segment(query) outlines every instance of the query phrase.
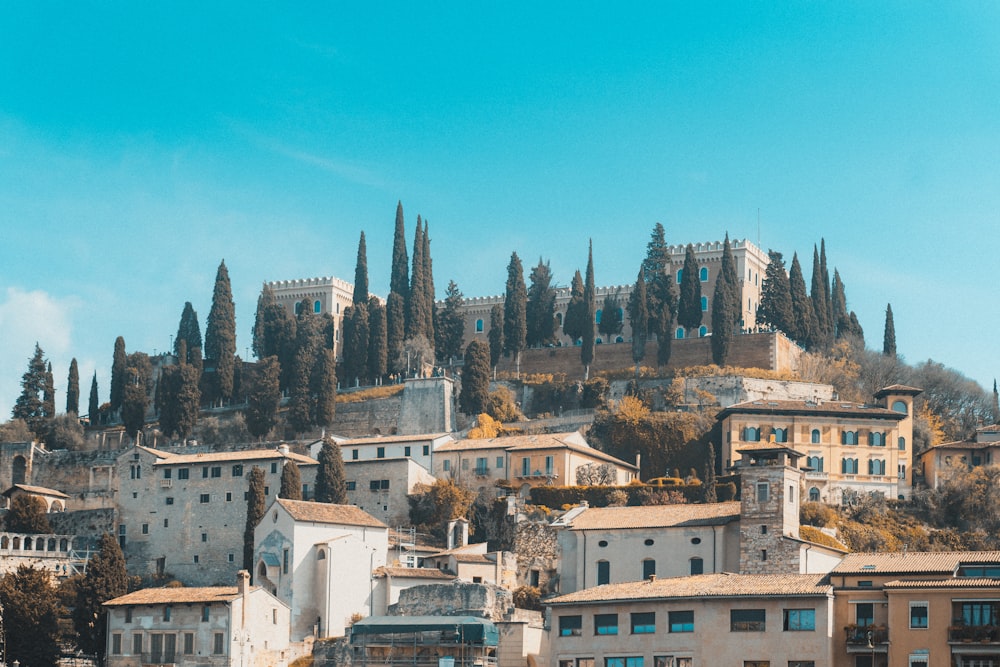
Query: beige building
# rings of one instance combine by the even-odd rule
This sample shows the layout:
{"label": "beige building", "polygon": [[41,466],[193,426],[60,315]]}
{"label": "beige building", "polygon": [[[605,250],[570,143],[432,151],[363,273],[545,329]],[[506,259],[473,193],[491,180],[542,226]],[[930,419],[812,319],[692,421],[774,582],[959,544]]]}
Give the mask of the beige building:
{"label": "beige building", "polygon": [[749,445],[770,441],[795,450],[804,457],[807,470],[805,475],[806,499],[831,503],[847,502],[857,494],[879,493],[890,499],[909,498],[912,490],[913,414],[913,398],[922,390],[895,384],[878,392],[873,405],[836,401],[761,400],[736,404],[721,410],[717,417],[721,424],[723,463],[728,467],[733,464],[737,452]]}
{"label": "beige building", "polygon": [[551,616],[547,653],[551,667],[700,667],[704,666],[781,667],[830,667],[833,630],[833,591],[822,575],[749,575],[718,573],[675,578],[658,578],[593,587],[548,600]]}
{"label": "beige building", "polygon": [[57,490],[43,487],[23,484],[16,484],[2,493],[6,499],[8,510],[14,499],[20,496],[27,496],[40,499],[45,505],[46,509],[46,513],[66,511],[66,501],[70,497],[66,494]]}
{"label": "beige building", "polygon": [[417,490],[420,485],[433,485],[436,480],[429,471],[410,458],[400,458],[389,458],[345,461],[345,474],[348,503],[358,507],[389,526],[401,527],[410,525],[408,497]]}
{"label": "beige building", "polygon": [[318,463],[309,457],[292,452],[284,445],[276,449],[223,452],[176,453],[139,446],[128,449],[118,457],[118,536],[131,574],[175,578],[189,585],[212,585],[232,580],[241,566],[247,506],[248,474],[257,465],[264,471],[267,502],[278,496],[282,468],[286,461],[294,461],[300,468],[305,498],[310,494]]}
{"label": "beige building", "polygon": [[991,425],[978,428],[973,440],[957,441],[939,444],[928,449],[919,455],[919,466],[925,484],[934,489],[952,472],[958,470],[964,471],[975,467],[1000,463],[1000,425]]}
{"label": "beige building", "polygon": [[335,324],[335,333],[334,350],[338,357],[342,354],[343,311],[353,303],[354,284],[334,277],[315,277],[317,278],[273,281],[264,283],[273,292],[278,303],[284,306],[293,317],[298,315],[304,301],[309,303],[314,314],[319,315],[328,313],[333,317]]}
{"label": "beige building", "polygon": [[264,589],[249,586],[249,574],[243,570],[236,586],[147,588],[105,602],[108,614],[107,667],[141,667],[145,665],[173,665],[180,667],[285,667],[303,651],[289,643],[289,608]]}
{"label": "beige building", "polygon": [[[444,432],[409,435],[397,435],[356,438],[342,438],[334,436],[333,440],[341,447],[342,457],[345,463],[400,458],[409,458],[427,470],[432,470],[432,459],[434,452],[443,445],[455,440],[452,434]],[[323,442],[318,441],[310,445],[310,452],[313,458],[317,458]]]}

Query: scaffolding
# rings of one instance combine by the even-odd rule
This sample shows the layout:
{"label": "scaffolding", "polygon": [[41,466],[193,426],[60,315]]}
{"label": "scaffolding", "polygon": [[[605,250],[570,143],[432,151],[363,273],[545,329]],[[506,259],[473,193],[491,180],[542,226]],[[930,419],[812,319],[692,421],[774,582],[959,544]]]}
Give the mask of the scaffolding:
{"label": "scaffolding", "polygon": [[496,626],[487,619],[468,616],[419,616],[397,617],[384,616],[365,619],[354,624],[351,633],[354,664],[364,667],[378,665],[393,667],[497,667],[496,655],[499,633]]}

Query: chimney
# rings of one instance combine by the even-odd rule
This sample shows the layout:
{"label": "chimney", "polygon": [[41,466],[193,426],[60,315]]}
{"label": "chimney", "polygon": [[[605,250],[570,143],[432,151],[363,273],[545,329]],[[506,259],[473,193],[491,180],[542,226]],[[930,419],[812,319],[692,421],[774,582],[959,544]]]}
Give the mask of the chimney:
{"label": "chimney", "polygon": [[655,573],[651,573],[648,577],[648,580],[650,583],[655,582],[656,578],[656,574]]}
{"label": "chimney", "polygon": [[250,590],[250,573],[246,570],[240,570],[237,574],[237,584],[238,592],[240,595],[244,595]]}
{"label": "chimney", "polygon": [[282,443],[278,446],[278,450],[281,455],[287,457],[289,453],[289,447],[286,443]]}

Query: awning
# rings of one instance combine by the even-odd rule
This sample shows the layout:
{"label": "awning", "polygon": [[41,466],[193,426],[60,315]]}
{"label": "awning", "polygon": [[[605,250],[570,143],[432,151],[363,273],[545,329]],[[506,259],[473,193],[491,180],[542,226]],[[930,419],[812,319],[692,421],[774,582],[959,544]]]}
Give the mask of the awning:
{"label": "awning", "polygon": [[353,624],[351,632],[352,642],[358,637],[366,635],[399,634],[411,634],[427,632],[451,632],[457,634],[461,642],[484,644],[488,646],[498,645],[499,632],[494,623],[487,619],[469,616],[379,616],[366,618]]}

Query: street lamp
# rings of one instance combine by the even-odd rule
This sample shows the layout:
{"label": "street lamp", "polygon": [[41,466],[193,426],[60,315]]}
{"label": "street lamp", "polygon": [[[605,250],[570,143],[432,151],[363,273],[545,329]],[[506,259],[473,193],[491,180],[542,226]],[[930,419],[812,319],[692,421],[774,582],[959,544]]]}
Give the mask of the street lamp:
{"label": "street lamp", "polygon": [[871,667],[875,667],[875,652],[874,631],[868,629],[867,634],[867,645],[871,652]]}

